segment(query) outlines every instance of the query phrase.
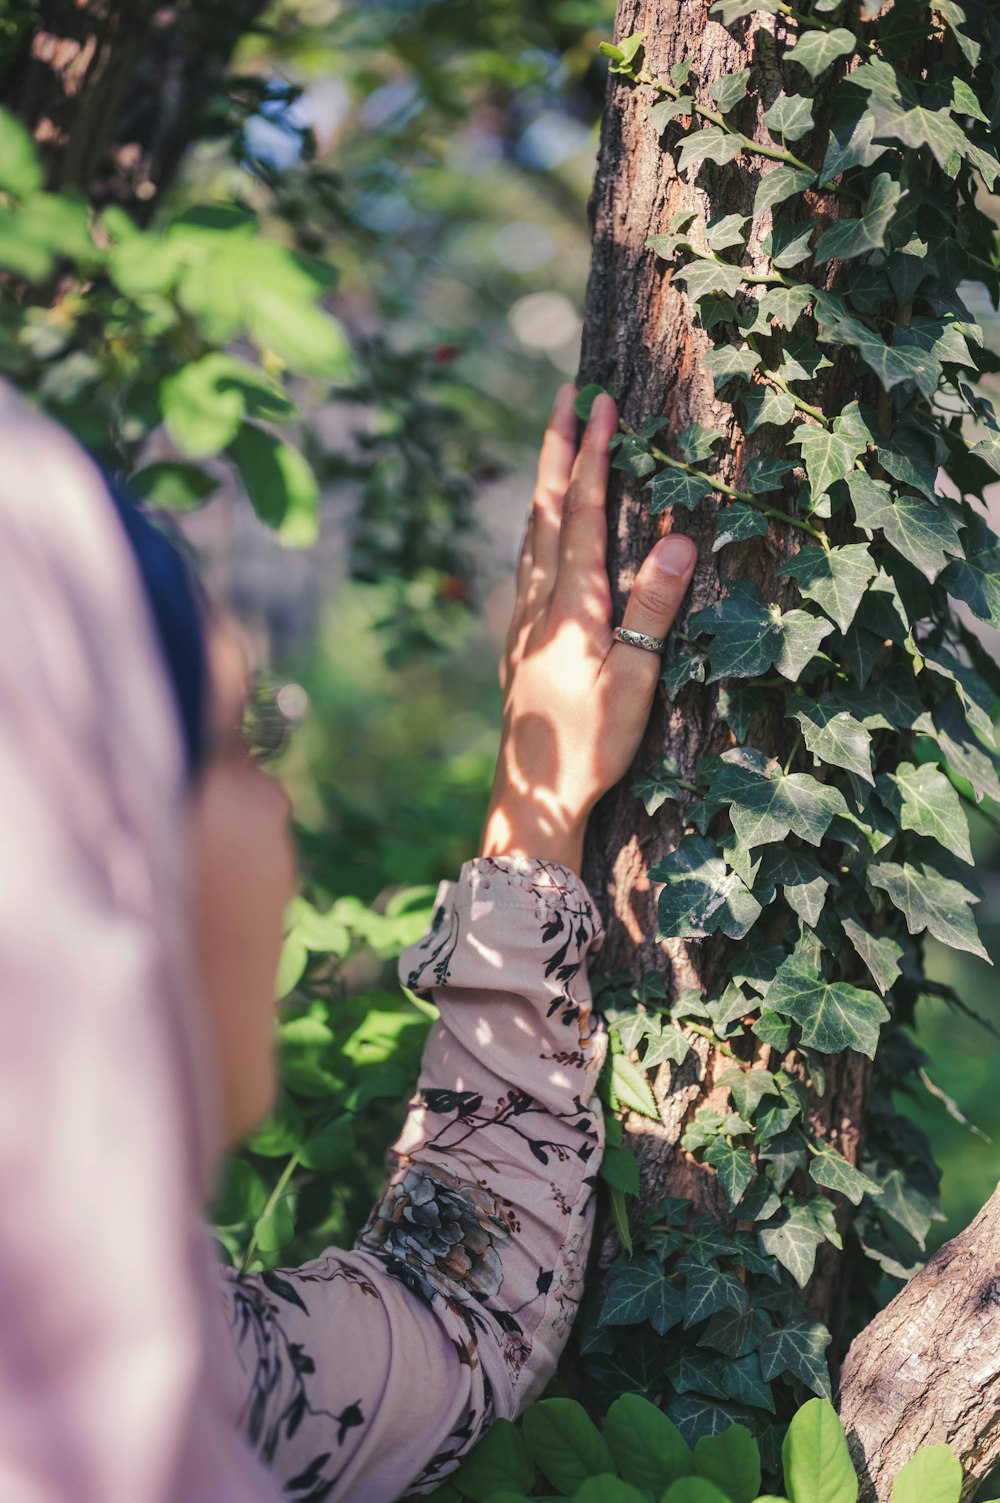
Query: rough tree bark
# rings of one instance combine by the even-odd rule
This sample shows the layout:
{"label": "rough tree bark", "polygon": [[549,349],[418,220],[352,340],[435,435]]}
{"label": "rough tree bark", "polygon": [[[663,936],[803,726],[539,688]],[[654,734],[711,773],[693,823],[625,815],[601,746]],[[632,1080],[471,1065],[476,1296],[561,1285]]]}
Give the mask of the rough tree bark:
{"label": "rough tree bark", "polygon": [[[649,415],[667,414],[671,434],[695,421],[726,432],[720,478],[737,485],[750,454],[736,413],[713,395],[712,381],[700,363],[711,344],[683,293],[644,242],[649,235],[665,232],[672,214],[693,209],[703,222],[727,213],[750,214],[757,184],[775,163],[745,156],[731,167],[704,166],[694,183],[679,176],[672,158],[645,117],[650,94],[611,76],[592,203],[593,259],[586,306],[581,381],[614,385],[623,417],[633,425]],[[645,872],[677,844],[683,827],[677,811],[648,818],[626,781],[601,804],[592,823],[585,873],[594,891],[606,895],[608,968],[668,970],[671,991],[714,981],[724,948],[715,942],[656,941],[656,898]],[[659,76],[680,60],[693,59],[698,99],[711,106],[709,87],[721,77],[755,62],[758,93],[738,122],[745,134],[767,141],[760,117],[781,90],[773,32],[779,19],[762,14],[744,21],[741,41],[708,16],[708,0],[620,0],[615,37],[645,33],[644,68]],[[767,598],[787,606],[791,591],[775,572],[800,546],[795,532],[773,524],[768,537],[712,554],[714,502],[703,503],[694,514],[653,517],[635,485],[618,474],[609,499],[609,570],[618,620],[638,563],[658,533],[673,527],[688,532],[699,545],[699,562],[687,605],[688,614],[721,598],[730,575],[755,579]],[[713,1093],[713,1081],[730,1062],[701,1037],[682,1066],[662,1065],[653,1086],[663,1125],[632,1115],[627,1125],[641,1169],[644,1199],[653,1204],[665,1194],[685,1196],[724,1218],[726,1204],[712,1172],[678,1146],[683,1129],[702,1104],[722,1105],[726,1093]],[[676,756],[682,777],[692,779],[699,758],[731,746],[731,732],[715,711],[716,690],[695,685],[684,688],[672,704],[660,697],[634,768],[638,774],[660,755]],[[827,1093],[813,1102],[813,1125],[852,1163],[856,1162],[871,1065],[866,1059],[848,1053],[827,1059]],[[810,1290],[810,1310],[837,1334],[844,1261],[824,1246]],[[783,760],[791,744],[777,695],[754,742]],[[826,402],[837,412],[845,401],[846,368],[837,362],[827,375]],[[771,1051],[747,1034],[743,1055],[768,1064]],[[829,194],[811,194],[809,211],[836,218]],[[748,251],[757,257],[771,218],[765,215],[750,237]],[[802,1074],[794,1055],[784,1067]],[[826,270],[832,283],[839,267],[830,262]]]}
{"label": "rough tree bark", "polygon": [[0,101],[23,121],[38,142],[50,189],[76,188],[97,205],[113,202],[127,208],[140,223],[147,223],[163,193],[171,186],[185,152],[203,123],[205,108],[217,93],[235,46],[266,10],[268,0],[229,0],[225,3],[161,4],[154,0],[135,0],[124,6],[109,0],[39,0],[36,25],[26,33],[20,56],[11,62],[0,82]]}
{"label": "rough tree bark", "polygon": [[892,1477],[920,1445],[948,1442],[969,1472],[962,1500],[973,1498],[978,1484],[1000,1461],[1000,1188],[969,1226],[941,1249],[854,1341],[842,1367],[838,1405],[862,1480],[861,1503],[888,1497]]}

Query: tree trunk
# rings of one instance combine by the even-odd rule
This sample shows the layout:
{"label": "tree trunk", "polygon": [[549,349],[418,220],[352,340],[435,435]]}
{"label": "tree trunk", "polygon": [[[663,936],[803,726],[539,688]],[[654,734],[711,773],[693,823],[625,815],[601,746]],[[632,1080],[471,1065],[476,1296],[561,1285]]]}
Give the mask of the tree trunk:
{"label": "tree trunk", "polygon": [[841,1372],[839,1407],[862,1483],[861,1503],[889,1500],[893,1477],[919,1446],[947,1442],[969,1472],[961,1498],[972,1498],[980,1482],[1000,1460],[1000,1188],[968,1227],[940,1250],[852,1343]]}
{"label": "tree trunk", "polygon": [[219,90],[235,46],[267,9],[267,0],[230,0],[226,3],[162,4],[144,0],[121,6],[111,0],[41,0],[37,24],[26,37],[21,54],[0,82],[0,99],[31,131],[39,145],[50,189],[76,188],[97,206],[113,202],[128,209],[140,223],[148,222],[158,201],[173,182],[184,154],[203,125],[207,105]]}
{"label": "tree trunk", "polygon": [[[763,452],[755,434],[749,445],[732,406],[717,397],[701,361],[712,344],[690,302],[645,242],[648,236],[666,232],[671,215],[692,209],[703,223],[725,214],[750,215],[757,183],[776,164],[747,154],[734,164],[678,174],[675,158],[645,116],[653,97],[649,90],[611,75],[592,203],[593,257],[586,307],[580,382],[613,386],[623,418],[634,426],[650,415],[667,415],[669,436],[694,421],[726,432],[719,476],[737,485],[751,452]],[[608,929],[606,968],[666,971],[670,994],[718,979],[729,942],[656,940],[656,897],[645,872],[677,845],[685,823],[678,805],[666,805],[651,819],[629,788],[629,777],[601,803],[592,821],[584,874],[594,891],[604,896]],[[686,610],[674,628],[683,631],[687,615],[720,599],[731,576],[754,579],[768,600],[787,606],[794,588],[775,571],[798,550],[800,534],[773,522],[768,536],[712,553],[716,500],[704,502],[694,511],[652,517],[634,482],[615,471],[609,502],[609,572],[617,621],[638,565],[657,535],[673,527],[691,534],[700,551]],[[739,23],[740,41],[708,15],[708,0],[619,0],[615,38],[645,33],[643,68],[659,78],[681,60],[692,59],[696,100],[711,107],[710,85],[754,61],[757,92],[744,102],[739,128],[753,139],[768,140],[760,118],[781,90],[773,32],[780,18],[759,14]],[[701,1207],[725,1218],[725,1201],[713,1173],[678,1146],[683,1129],[701,1105],[723,1106],[727,1096],[712,1084],[730,1063],[709,1041],[697,1036],[683,1065],[663,1064],[652,1083],[662,1122],[632,1115],[626,1125],[641,1168],[644,1203],[654,1204],[665,1194],[688,1197]],[[715,688],[686,686],[672,703],[661,693],[632,773],[639,776],[658,756],[674,755],[682,777],[692,780],[699,759],[733,745],[732,733],[717,713]],[[848,1052],[827,1059],[827,1092],[813,1099],[812,1123],[845,1157],[856,1163],[870,1073],[868,1060]],[[810,1310],[836,1332],[843,1261],[823,1246],[810,1290]],[[754,744],[784,760],[791,745],[780,691],[756,723]],[[856,375],[836,360],[826,382],[822,403],[836,413],[856,391]],[[743,1058],[770,1064],[772,1052],[748,1031],[736,1047]],[[749,258],[762,263],[761,243],[772,222],[768,213],[754,227],[748,241]],[[838,217],[830,194],[810,193],[812,217]],[[781,1063],[801,1076],[802,1061],[794,1054]],[[840,269],[833,261],[827,265],[828,285]]]}

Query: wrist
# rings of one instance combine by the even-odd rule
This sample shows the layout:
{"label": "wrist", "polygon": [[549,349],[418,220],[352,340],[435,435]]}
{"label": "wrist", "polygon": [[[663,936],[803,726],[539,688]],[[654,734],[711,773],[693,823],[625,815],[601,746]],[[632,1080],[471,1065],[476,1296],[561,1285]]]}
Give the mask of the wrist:
{"label": "wrist", "polygon": [[492,803],[487,815],[480,843],[480,855],[484,857],[503,856],[519,856],[554,862],[579,875],[582,869],[586,816],[563,821],[532,804],[521,800],[500,799]]}

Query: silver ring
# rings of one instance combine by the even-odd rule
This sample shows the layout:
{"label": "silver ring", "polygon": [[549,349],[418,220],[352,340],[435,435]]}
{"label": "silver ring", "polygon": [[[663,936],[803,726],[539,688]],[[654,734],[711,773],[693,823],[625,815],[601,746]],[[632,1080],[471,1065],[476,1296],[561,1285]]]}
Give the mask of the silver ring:
{"label": "silver ring", "polygon": [[658,654],[662,653],[665,645],[665,638],[659,638],[620,627],[614,630],[613,635],[615,639],[628,645],[637,647]]}

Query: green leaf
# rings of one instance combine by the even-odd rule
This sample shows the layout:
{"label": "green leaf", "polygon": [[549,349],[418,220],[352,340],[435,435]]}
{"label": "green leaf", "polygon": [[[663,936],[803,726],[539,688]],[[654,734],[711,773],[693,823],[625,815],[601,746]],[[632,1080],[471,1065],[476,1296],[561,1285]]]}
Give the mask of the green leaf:
{"label": "green leaf", "polygon": [[454,1475],[454,1482],[461,1492],[475,1503],[486,1503],[497,1491],[530,1492],[534,1481],[534,1466],[518,1429],[507,1419],[497,1419],[490,1427]]}
{"label": "green leaf", "polygon": [[744,542],[752,537],[766,535],[768,531],[768,519],[760,511],[743,503],[735,502],[724,508],[718,513],[716,521],[717,531],[712,547],[714,553],[730,543]]}
{"label": "green leaf", "polygon": [[978,66],[981,53],[981,45],[979,41],[965,34],[964,29],[968,24],[964,8],[954,0],[935,0],[932,9],[944,19],[955,38],[967,62],[974,68]]}
{"label": "green leaf", "polygon": [[[919,105],[909,108],[892,101],[873,98],[870,107],[875,139],[886,141],[916,150],[926,146],[946,175],[954,176],[966,151],[966,136],[947,108],[931,110]],[[860,83],[865,69],[859,69],[851,81]]]}
{"label": "green leaf", "polygon": [[215,1197],[212,1207],[212,1222],[220,1226],[232,1226],[254,1221],[263,1210],[268,1198],[268,1190],[258,1171],[243,1157],[229,1156],[224,1159],[220,1167]]}
{"label": "green leaf", "polygon": [[[777,572],[795,579],[803,596],[816,602],[836,623],[842,632],[847,632],[868,585],[878,570],[866,544],[850,544],[846,546],[826,549],[816,546],[805,546]],[[814,495],[820,489],[814,484]],[[831,472],[824,468],[824,477]]]}
{"label": "green leaf", "polygon": [[350,381],[355,373],[354,357],[342,324],[319,307],[294,300],[277,291],[257,286],[248,297],[247,323],[251,337],[262,349],[273,351],[294,371],[339,383]]}
{"label": "green leaf", "polygon": [[730,1503],[726,1495],[712,1482],[704,1478],[696,1477],[686,1477],[672,1484],[662,1496],[660,1503]]}
{"label": "green leaf", "polygon": [[795,415],[795,402],[792,396],[769,385],[757,385],[740,390],[738,397],[744,408],[746,415],[745,431],[750,435],[769,423],[783,428]]}
{"label": "green leaf", "polygon": [[669,507],[680,506],[692,510],[704,499],[713,493],[711,483],[691,475],[682,470],[667,468],[659,471],[643,488],[650,494],[650,512],[655,515]]}
{"label": "green leaf", "polygon": [[783,613],[776,605],[766,606],[756,585],[746,581],[733,581],[725,599],[694,614],[690,622],[691,630],[712,635],[710,683],[724,677],[756,677],[774,665],[785,678],[797,679],[806,663],[815,653],[820,642],[833,628],[830,623],[799,609]]}
{"label": "green leaf", "polygon": [[42,189],[44,176],[33,139],[19,119],[6,109],[0,108],[0,191],[11,194],[15,198],[26,198]]}
{"label": "green leaf", "polygon": [[255,425],[243,423],[228,450],[237,465],[249,499],[259,517],[276,530],[283,544],[294,547],[310,546],[315,542],[318,530],[319,488],[314,472],[299,451]]}
{"label": "green leaf", "polygon": [[646,117],[658,134],[662,134],[668,125],[681,116],[694,114],[694,101],[692,96],[683,94],[675,98],[665,98],[652,105],[647,111]]}
{"label": "green leaf", "polygon": [[771,1381],[788,1371],[813,1392],[829,1399],[831,1395],[830,1378],[825,1353],[831,1339],[829,1332],[821,1323],[792,1318],[783,1328],[775,1330],[764,1339],[759,1352],[762,1372],[765,1379]]}
{"label": "green leaf", "polygon": [[661,1264],[651,1255],[633,1258],[611,1280],[601,1308],[600,1325],[630,1325],[648,1321],[661,1337],[681,1322],[684,1312],[684,1295],[677,1282],[667,1276]]}
{"label": "green leaf", "polygon": [[693,422],[678,435],[676,442],[682,458],[689,465],[699,464],[712,458],[714,446],[725,436],[721,430],[707,428],[697,422]]}
{"label": "green leaf", "polygon": [[828,1145],[824,1145],[819,1153],[810,1160],[809,1173],[814,1183],[842,1194],[855,1206],[860,1204],[865,1194],[881,1195],[881,1188],[877,1183],[848,1162],[845,1158]]}
{"label": "green leaf", "polygon": [[977,519],[966,531],[966,558],[952,562],[941,576],[941,583],[950,594],[965,602],[976,616],[996,628],[1000,628],[1000,540],[981,519]]}
{"label": "green leaf", "polygon": [[649,872],[649,879],[666,884],[658,899],[658,937],[704,937],[719,930],[734,939],[743,938],[761,913],[761,906],[736,874],[729,871],[712,842],[700,835],[691,834],[684,837],[676,849]]}
{"label": "green leaf", "polygon": [[702,1436],[694,1448],[694,1464],[697,1475],[715,1483],[723,1490],[732,1503],[754,1503],[761,1484],[761,1463],[757,1446],[750,1432],[742,1425],[736,1424],[718,1436]]}
{"label": "green leaf", "polygon": [[882,995],[888,991],[900,974],[899,962],[903,955],[902,947],[888,936],[876,937],[853,916],[841,914],[840,921],[851,944],[868,969]]}
{"label": "green leaf", "polygon": [[743,148],[741,138],[717,126],[704,126],[691,133],[682,143],[677,165],[679,173],[691,168],[695,174],[704,162],[709,161],[719,165],[725,165],[739,156]]}
{"label": "green leaf", "polygon": [[629,1147],[624,1144],[616,1145],[606,1145],[599,1176],[605,1182],[619,1189],[625,1194],[636,1196],[640,1193],[639,1169],[637,1160]]}
{"label": "green leaf", "polygon": [[133,473],[128,482],[129,492],[137,499],[149,502],[155,506],[178,511],[188,511],[198,506],[219,487],[220,481],[196,465],[175,461],[157,461]]}
{"label": "green leaf", "polygon": [[832,363],[812,337],[795,337],[785,340],[778,374],[785,382],[794,381],[812,381],[821,370],[831,367]]}
{"label": "green leaf", "polygon": [[638,1489],[615,1475],[605,1474],[598,1474],[587,1479],[574,1495],[572,1503],[648,1503],[648,1494]]}
{"label": "green leaf", "polygon": [[674,280],[684,282],[688,296],[695,301],[707,294],[722,294],[733,298],[743,282],[743,272],[740,267],[719,261],[701,258],[695,260],[674,272]]}
{"label": "green leaf", "polygon": [[943,503],[905,493],[894,499],[888,486],[862,471],[852,471],[846,478],[859,526],[871,532],[881,529],[887,541],[932,583],[949,562],[947,555],[962,555],[962,546],[956,524]]}
{"label": "green leaf", "polygon": [[760,354],[746,347],[739,347],[732,345],[720,345],[703,357],[702,365],[712,375],[716,393],[734,378],[747,379],[760,364]]}
{"label": "green leaf", "polygon": [[942,374],[941,362],[931,353],[912,346],[891,346],[871,336],[857,347],[861,359],[874,373],[888,392],[906,381],[914,382],[923,395],[930,399],[934,397]]}
{"label": "green leaf", "polygon": [[758,1233],[761,1251],[776,1258],[791,1274],[800,1287],[806,1287],[815,1266],[816,1249],[826,1239],[824,1230],[817,1222],[809,1203],[793,1202],[785,1219],[779,1225],[762,1227]]}
{"label": "green leaf", "polygon": [[962,1466],[947,1444],[922,1446],[901,1469],[893,1483],[890,1503],[959,1503],[963,1479]]}
{"label": "green leaf", "polygon": [[754,1163],[747,1148],[736,1146],[726,1138],[718,1137],[708,1145],[704,1153],[705,1161],[716,1169],[721,1184],[726,1194],[730,1210],[738,1204],[755,1175]]}
{"label": "green leaf", "polygon": [[790,460],[770,455],[760,455],[750,460],[747,466],[743,482],[744,487],[754,494],[767,494],[782,488],[787,475],[795,469],[795,463]]}
{"label": "green leaf", "polygon": [[874,1059],[881,1025],[890,1017],[887,1008],[875,993],[841,982],[828,982],[803,953],[795,951],[782,963],[765,995],[768,1008],[791,1017],[800,1024],[803,1044],[824,1053],[837,1053],[849,1047]]}
{"label": "green leaf", "polygon": [[794,61],[804,68],[812,79],[842,57],[854,52],[858,44],[854,33],[844,28],[835,28],[828,31],[803,31],[794,46],[784,53],[785,61]]}
{"label": "green leaf", "polygon": [[[888,228],[895,216],[904,189],[899,183],[883,172],[877,175],[859,217],[840,220],[824,231],[817,244],[814,258],[817,264],[834,259],[849,259],[885,246]],[[808,40],[810,36],[822,37],[831,34],[821,33],[806,33],[802,40]]]}
{"label": "green leaf", "polygon": [[759,305],[761,310],[768,318],[775,320],[786,329],[791,329],[800,315],[808,306],[812,299],[813,289],[806,285],[771,288],[766,292]]}
{"label": "green leaf", "polygon": [[753,13],[761,12],[769,14],[778,14],[778,0],[715,0],[709,9],[709,14],[720,18],[720,24],[726,27],[732,25],[734,21]]}
{"label": "green leaf", "polygon": [[903,913],[910,933],[917,934],[926,929],[943,944],[990,959],[980,940],[970,906],[981,899],[981,893],[970,875],[946,875],[919,858],[906,863],[883,862],[872,865],[866,874],[872,885],[885,891],[894,905]]}
{"label": "green leaf", "polygon": [[750,68],[744,68],[735,73],[725,75],[712,85],[710,91],[711,96],[720,114],[725,115],[746,96],[751,73]]}
{"label": "green leaf", "polygon": [[782,1447],[782,1457],[785,1485],[791,1503],[857,1503],[858,1482],[841,1423],[831,1403],[825,1398],[816,1398],[806,1403],[793,1417]]}
{"label": "green leaf", "polygon": [[298,1157],[307,1168],[327,1172],[342,1168],[351,1158],[356,1148],[351,1118],[345,1113],[307,1138],[298,1149]]}
{"label": "green leaf", "polygon": [[753,198],[753,222],[757,221],[771,209],[776,209],[778,203],[785,203],[786,198],[794,198],[814,185],[818,175],[804,167],[775,167],[763,175]]}
{"label": "green leaf", "polygon": [[521,1421],[524,1441],[528,1454],[551,1485],[562,1492],[571,1493],[591,1476],[600,1473],[615,1473],[614,1459],[605,1441],[580,1404],[568,1399],[552,1398],[538,1401],[527,1408]]}
{"label": "green leaf", "polygon": [[574,403],[574,409],[577,416],[585,422],[589,419],[594,401],[599,395],[606,394],[607,388],[596,383],[592,383],[585,386],[578,391]]}
{"label": "green leaf", "polygon": [[772,135],[780,136],[787,141],[795,141],[806,135],[813,127],[813,101],[802,95],[786,95],[782,92],[764,114],[762,119]]}
{"label": "green leaf", "polygon": [[933,838],[963,861],[971,864],[973,860],[967,820],[958,795],[947,777],[932,763],[916,765],[903,761],[893,773],[880,774],[877,783],[880,799],[899,822],[900,828]]}
{"label": "green leaf", "polygon": [[722,1271],[710,1264],[688,1267],[685,1286],[685,1309],[684,1328],[687,1329],[723,1309],[731,1308],[742,1314],[749,1307],[745,1286],[735,1273]]}
{"label": "green leaf", "polygon": [[790,441],[800,446],[804,463],[814,498],[824,493],[837,481],[848,475],[852,470],[856,459],[865,449],[864,440],[841,431],[831,430],[816,424],[803,424],[798,426]]}
{"label": "green leaf", "polygon": [[603,1434],[616,1460],[618,1472],[626,1480],[657,1495],[673,1481],[693,1473],[693,1457],[676,1426],[661,1410],[644,1398],[635,1394],[622,1394],[610,1405]]}
{"label": "green leaf", "polygon": [[827,699],[822,702],[807,698],[795,697],[786,717],[797,719],[807,748],[818,761],[854,772],[868,783],[874,783],[871,762],[871,733],[849,712],[838,708]]}
{"label": "green leaf", "polygon": [[722,754],[720,771],[712,781],[709,797],[713,805],[728,805],[736,837],[745,849],[775,841],[784,841],[792,832],[814,846],[819,844],[836,814],[847,814],[847,806],[840,791],[821,783],[807,773],[784,773],[779,763],[749,748],[736,748]]}
{"label": "green leaf", "polygon": [[[969,780],[977,800],[987,797],[1000,801],[1000,779],[998,779],[994,754],[986,751],[970,731],[959,701],[954,698],[937,701],[932,712],[932,730],[927,731],[934,736],[951,771]],[[922,717],[921,730],[927,728]]]}
{"label": "green leaf", "polygon": [[267,1253],[279,1251],[293,1240],[295,1235],[295,1223],[291,1209],[285,1199],[280,1199],[273,1208],[255,1223],[253,1234],[260,1252]]}
{"label": "green leaf", "polygon": [[812,222],[798,223],[783,221],[772,225],[771,229],[764,237],[762,249],[771,259],[774,267],[780,270],[789,269],[808,259],[811,254],[810,243],[815,227]]}
{"label": "green leaf", "polygon": [[[183,367],[163,380],[160,387],[161,408],[168,431],[179,447],[192,458],[207,458],[225,448],[237,436],[245,411],[247,384],[252,382],[256,374],[251,367],[241,367],[241,363],[220,352],[213,352]],[[237,372],[245,368],[248,380],[244,381]]]}
{"label": "green leaf", "polygon": [[611,1090],[617,1109],[626,1108],[654,1120],[659,1120],[659,1113],[651,1090],[642,1070],[625,1054],[614,1054],[611,1063]]}

